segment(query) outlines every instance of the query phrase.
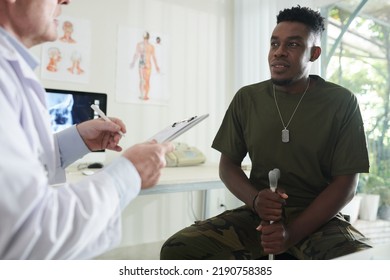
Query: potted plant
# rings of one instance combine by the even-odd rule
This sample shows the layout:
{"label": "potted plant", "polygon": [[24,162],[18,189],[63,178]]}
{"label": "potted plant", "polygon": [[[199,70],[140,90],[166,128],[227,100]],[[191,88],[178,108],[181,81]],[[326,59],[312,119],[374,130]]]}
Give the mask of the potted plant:
{"label": "potted plant", "polygon": [[378,212],[378,217],[381,219],[386,220],[390,220],[390,187],[388,186],[380,186],[382,187],[378,187],[378,193],[380,196],[380,204]]}
{"label": "potted plant", "polygon": [[359,212],[359,217],[361,220],[374,221],[377,219],[378,212],[380,199],[379,190],[378,186],[384,185],[384,179],[374,174],[364,174],[361,178],[359,182],[358,191],[360,196],[362,197]]}
{"label": "potted plant", "polygon": [[344,207],[341,211],[342,214],[350,216],[349,217],[349,221],[352,225],[353,224],[357,221],[359,213],[362,196],[358,195],[355,195],[351,201],[346,205]]}

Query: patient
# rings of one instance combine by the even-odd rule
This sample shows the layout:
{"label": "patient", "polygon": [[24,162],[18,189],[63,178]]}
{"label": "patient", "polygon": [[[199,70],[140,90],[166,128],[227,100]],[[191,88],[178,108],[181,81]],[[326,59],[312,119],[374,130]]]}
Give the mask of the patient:
{"label": "patient", "polygon": [[[263,258],[270,254],[287,253],[297,259],[329,259],[370,248],[366,238],[341,216],[340,210],[353,198],[360,173],[370,171],[362,118],[356,97],[347,89],[329,82],[318,76],[309,74],[311,64],[319,58],[321,53],[320,40],[324,27],[324,18],[317,12],[305,7],[298,6],[283,10],[277,15],[277,24],[272,33],[268,59],[271,79],[241,88],[232,100],[211,147],[221,152],[219,172],[221,179],[229,190],[246,205],[226,212],[217,216],[192,225],[176,233],[166,241],[161,250],[161,259],[254,259]],[[268,173],[275,168],[280,169],[281,175],[276,192],[270,191]],[[253,164],[249,179],[242,170],[241,163],[248,153]]]}

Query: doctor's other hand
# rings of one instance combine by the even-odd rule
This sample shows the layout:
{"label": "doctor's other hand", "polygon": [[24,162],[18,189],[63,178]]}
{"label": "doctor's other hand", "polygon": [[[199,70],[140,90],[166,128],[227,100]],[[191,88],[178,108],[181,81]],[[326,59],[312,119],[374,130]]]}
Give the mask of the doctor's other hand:
{"label": "doctor's other hand", "polygon": [[126,133],[126,128],[124,123],[120,119],[116,118],[110,117],[111,122],[100,119],[102,118],[85,121],[77,125],[77,129],[80,135],[84,142],[91,151],[95,151],[100,150],[107,149],[119,152],[123,150],[118,144],[121,138],[119,131]]}
{"label": "doctor's other hand", "polygon": [[132,162],[138,172],[140,176],[142,181],[141,188],[148,188],[154,186],[158,181],[161,173],[161,169],[166,166],[165,154],[174,151],[174,145],[170,142],[159,144],[154,140],[149,142],[137,144],[131,147],[124,151],[123,156]]}

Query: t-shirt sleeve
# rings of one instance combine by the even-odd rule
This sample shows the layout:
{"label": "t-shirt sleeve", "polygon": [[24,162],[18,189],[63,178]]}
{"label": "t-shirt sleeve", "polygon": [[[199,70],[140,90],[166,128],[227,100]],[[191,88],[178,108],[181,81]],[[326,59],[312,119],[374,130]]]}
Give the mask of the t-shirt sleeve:
{"label": "t-shirt sleeve", "polygon": [[341,124],[338,141],[335,148],[331,172],[333,176],[357,173],[365,173],[369,171],[369,162],[366,138],[364,126],[358,102],[355,96],[351,94],[351,97],[346,107],[345,112],[340,112]]}
{"label": "t-shirt sleeve", "polygon": [[239,91],[233,99],[226,112],[221,125],[216,135],[212,144],[212,147],[236,162],[241,162],[247,153],[247,149],[244,137],[243,127],[242,125],[244,121],[244,115],[241,109],[245,107],[243,107],[242,92]]}

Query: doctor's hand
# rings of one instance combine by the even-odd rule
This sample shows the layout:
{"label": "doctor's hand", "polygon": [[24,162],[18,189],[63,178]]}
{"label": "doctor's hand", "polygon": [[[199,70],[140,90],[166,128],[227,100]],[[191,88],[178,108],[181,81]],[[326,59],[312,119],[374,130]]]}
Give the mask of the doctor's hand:
{"label": "doctor's hand", "polygon": [[123,156],[132,162],[138,172],[140,176],[142,181],[141,188],[148,188],[154,186],[158,182],[160,175],[160,170],[166,166],[165,154],[174,151],[174,145],[170,142],[159,144],[154,140],[149,142],[137,144],[131,147],[124,151]]}
{"label": "doctor's hand", "polygon": [[121,138],[119,131],[126,133],[126,128],[123,122],[119,119],[110,117],[111,122],[106,121],[102,119],[95,119],[86,121],[81,123],[76,126],[78,131],[84,142],[91,151],[95,151],[100,150],[107,149],[115,151],[122,151],[122,148],[118,144]]}

